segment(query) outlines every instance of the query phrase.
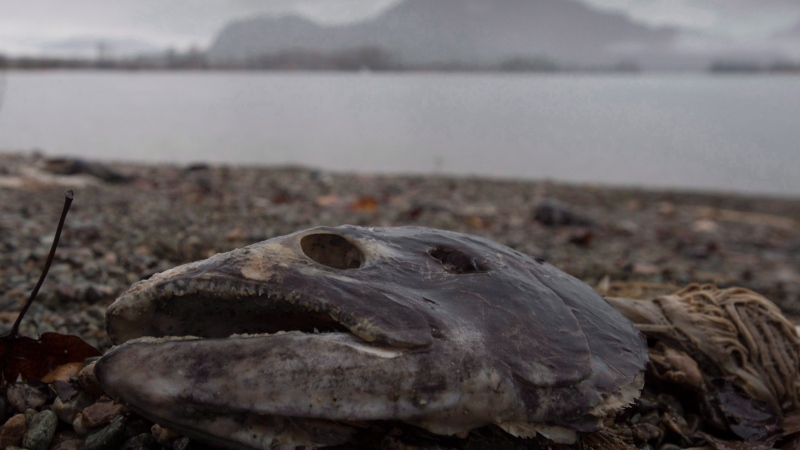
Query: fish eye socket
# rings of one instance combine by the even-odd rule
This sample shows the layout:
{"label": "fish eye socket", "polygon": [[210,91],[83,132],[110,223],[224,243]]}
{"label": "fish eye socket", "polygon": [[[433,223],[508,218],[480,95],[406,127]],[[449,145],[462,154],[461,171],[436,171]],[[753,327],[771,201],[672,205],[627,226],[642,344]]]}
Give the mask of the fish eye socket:
{"label": "fish eye socket", "polygon": [[356,246],[344,238],[338,235],[325,233],[305,235],[300,242],[303,253],[308,257],[314,261],[325,266],[340,270],[355,269],[360,268],[364,261],[364,255]]}
{"label": "fish eye socket", "polygon": [[475,257],[472,257],[459,250],[440,246],[432,248],[428,251],[429,255],[441,262],[444,268],[448,273],[455,274],[486,273],[490,270],[481,264]]}

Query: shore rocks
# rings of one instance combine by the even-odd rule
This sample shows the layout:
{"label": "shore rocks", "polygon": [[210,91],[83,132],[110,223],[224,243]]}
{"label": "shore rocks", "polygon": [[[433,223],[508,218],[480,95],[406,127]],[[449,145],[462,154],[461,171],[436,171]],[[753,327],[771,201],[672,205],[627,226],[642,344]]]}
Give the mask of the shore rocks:
{"label": "shore rocks", "polygon": [[[800,315],[800,199],[580,186],[547,182],[471,178],[342,174],[292,167],[260,167],[141,165],[102,163],[127,179],[125,183],[107,182],[93,174],[59,175],[44,171],[45,158],[36,155],[0,153],[0,302],[0,332],[7,332],[38,278],[54,233],[65,189],[75,189],[75,200],[48,280],[22,324],[22,332],[30,337],[50,330],[79,336],[102,350],[110,346],[103,323],[105,307],[134,282],[177,265],[311,226],[350,224],[368,226],[419,225],[481,235],[542,258],[592,285],[605,284],[612,290],[621,282],[648,289],[669,286],[669,291],[694,281],[747,287],[778,303],[791,319]],[[46,389],[9,387],[1,397],[10,413],[0,434],[0,443],[17,447],[23,442],[5,440],[19,429],[26,408],[51,409],[71,435],[51,437],[50,447],[68,449],[116,423],[125,422],[123,440],[111,433],[115,448],[157,448],[149,424],[119,408],[96,422],[86,423],[82,411],[99,403],[103,393],[92,387],[91,369],[85,368],[76,379],[61,379],[80,393],[64,399]],[[638,426],[626,440],[657,448],[681,441],[673,430],[691,430],[692,413],[668,411],[656,394],[647,395],[631,411],[666,433],[660,436],[651,426]],[[486,442],[514,445],[484,430]],[[644,407],[649,398],[662,406]],[[71,424],[79,419],[80,438]],[[104,443],[99,434],[92,442]]]}

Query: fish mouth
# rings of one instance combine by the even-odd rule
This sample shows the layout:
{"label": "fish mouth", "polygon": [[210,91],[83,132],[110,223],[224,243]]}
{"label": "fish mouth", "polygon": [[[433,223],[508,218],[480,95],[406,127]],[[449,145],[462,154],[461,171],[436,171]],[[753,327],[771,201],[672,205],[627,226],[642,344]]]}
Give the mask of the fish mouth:
{"label": "fish mouth", "polygon": [[225,276],[216,276],[210,279],[180,278],[136,286],[109,307],[107,315],[107,331],[113,342],[118,345],[139,338],[183,339],[187,337],[207,339],[221,339],[233,337],[264,336],[281,333],[295,332],[318,335],[337,334],[349,334],[365,344],[403,348],[414,346],[384,336],[368,326],[373,322],[369,317],[358,317],[323,299],[263,283],[252,283]]}

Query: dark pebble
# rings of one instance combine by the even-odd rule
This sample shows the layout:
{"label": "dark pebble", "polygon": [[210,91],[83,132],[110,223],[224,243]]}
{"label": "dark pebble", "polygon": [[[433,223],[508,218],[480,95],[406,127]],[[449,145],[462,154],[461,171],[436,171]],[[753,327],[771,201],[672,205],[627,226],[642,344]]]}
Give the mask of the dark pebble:
{"label": "dark pebble", "polygon": [[126,421],[124,416],[118,416],[107,426],[96,432],[91,434],[86,438],[85,443],[84,450],[116,450],[124,441],[124,434]]}
{"label": "dark pebble", "polygon": [[539,202],[535,207],[533,213],[535,220],[549,227],[568,226],[592,226],[593,222],[588,218],[575,212],[569,207],[561,203],[551,199],[546,199]]}
{"label": "dark pebble", "polygon": [[120,450],[152,449],[156,447],[156,441],[154,437],[151,433],[147,432],[130,438],[124,442]]}
{"label": "dark pebble", "polygon": [[68,439],[61,442],[51,447],[50,450],[82,450],[84,445],[82,439]]}
{"label": "dark pebble", "polygon": [[663,431],[658,426],[648,423],[640,423],[632,426],[633,436],[637,441],[642,442],[648,442],[659,441],[663,435]]}
{"label": "dark pebble", "polygon": [[182,437],[174,442],[173,445],[173,450],[188,450],[192,447],[190,447],[190,442],[189,438],[185,437]]}
{"label": "dark pebble", "polygon": [[46,403],[47,399],[47,395],[39,389],[33,387],[27,384],[21,383],[11,385],[8,387],[7,396],[10,404],[19,412],[23,412],[29,409],[38,409]]}

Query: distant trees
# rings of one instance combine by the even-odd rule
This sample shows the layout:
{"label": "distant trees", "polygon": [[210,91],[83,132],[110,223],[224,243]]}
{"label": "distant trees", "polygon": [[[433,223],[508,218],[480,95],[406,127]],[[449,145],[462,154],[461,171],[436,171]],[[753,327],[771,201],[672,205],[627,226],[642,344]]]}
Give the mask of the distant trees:
{"label": "distant trees", "polygon": [[[383,48],[371,46],[333,52],[305,49],[288,50],[240,60],[219,61],[209,59],[207,51],[197,48],[183,50],[171,49],[162,53],[125,57],[112,57],[100,51],[97,58],[15,57],[0,54],[0,70],[90,69],[95,70],[231,70],[286,71],[298,70],[313,71],[427,71],[450,72],[599,72],[636,73],[642,71],[634,61],[623,61],[606,65],[584,66],[566,64],[548,56],[521,56],[509,58],[494,64],[471,64],[458,61],[449,61],[412,65],[403,63]],[[800,74],[800,62],[779,61],[771,64],[761,64],[752,62],[719,60],[712,63],[707,70],[712,73],[787,73]]]}
{"label": "distant trees", "polygon": [[718,74],[727,73],[800,73],[800,62],[779,61],[769,64],[760,64],[755,62],[743,61],[715,61],[709,67],[709,72]]}
{"label": "distant trees", "polygon": [[237,68],[261,70],[326,70],[349,71],[367,70],[382,71],[394,69],[398,67],[387,52],[377,47],[365,47],[336,52],[323,52],[303,49],[283,51],[275,54],[269,54],[248,59],[242,62],[231,64]]}

